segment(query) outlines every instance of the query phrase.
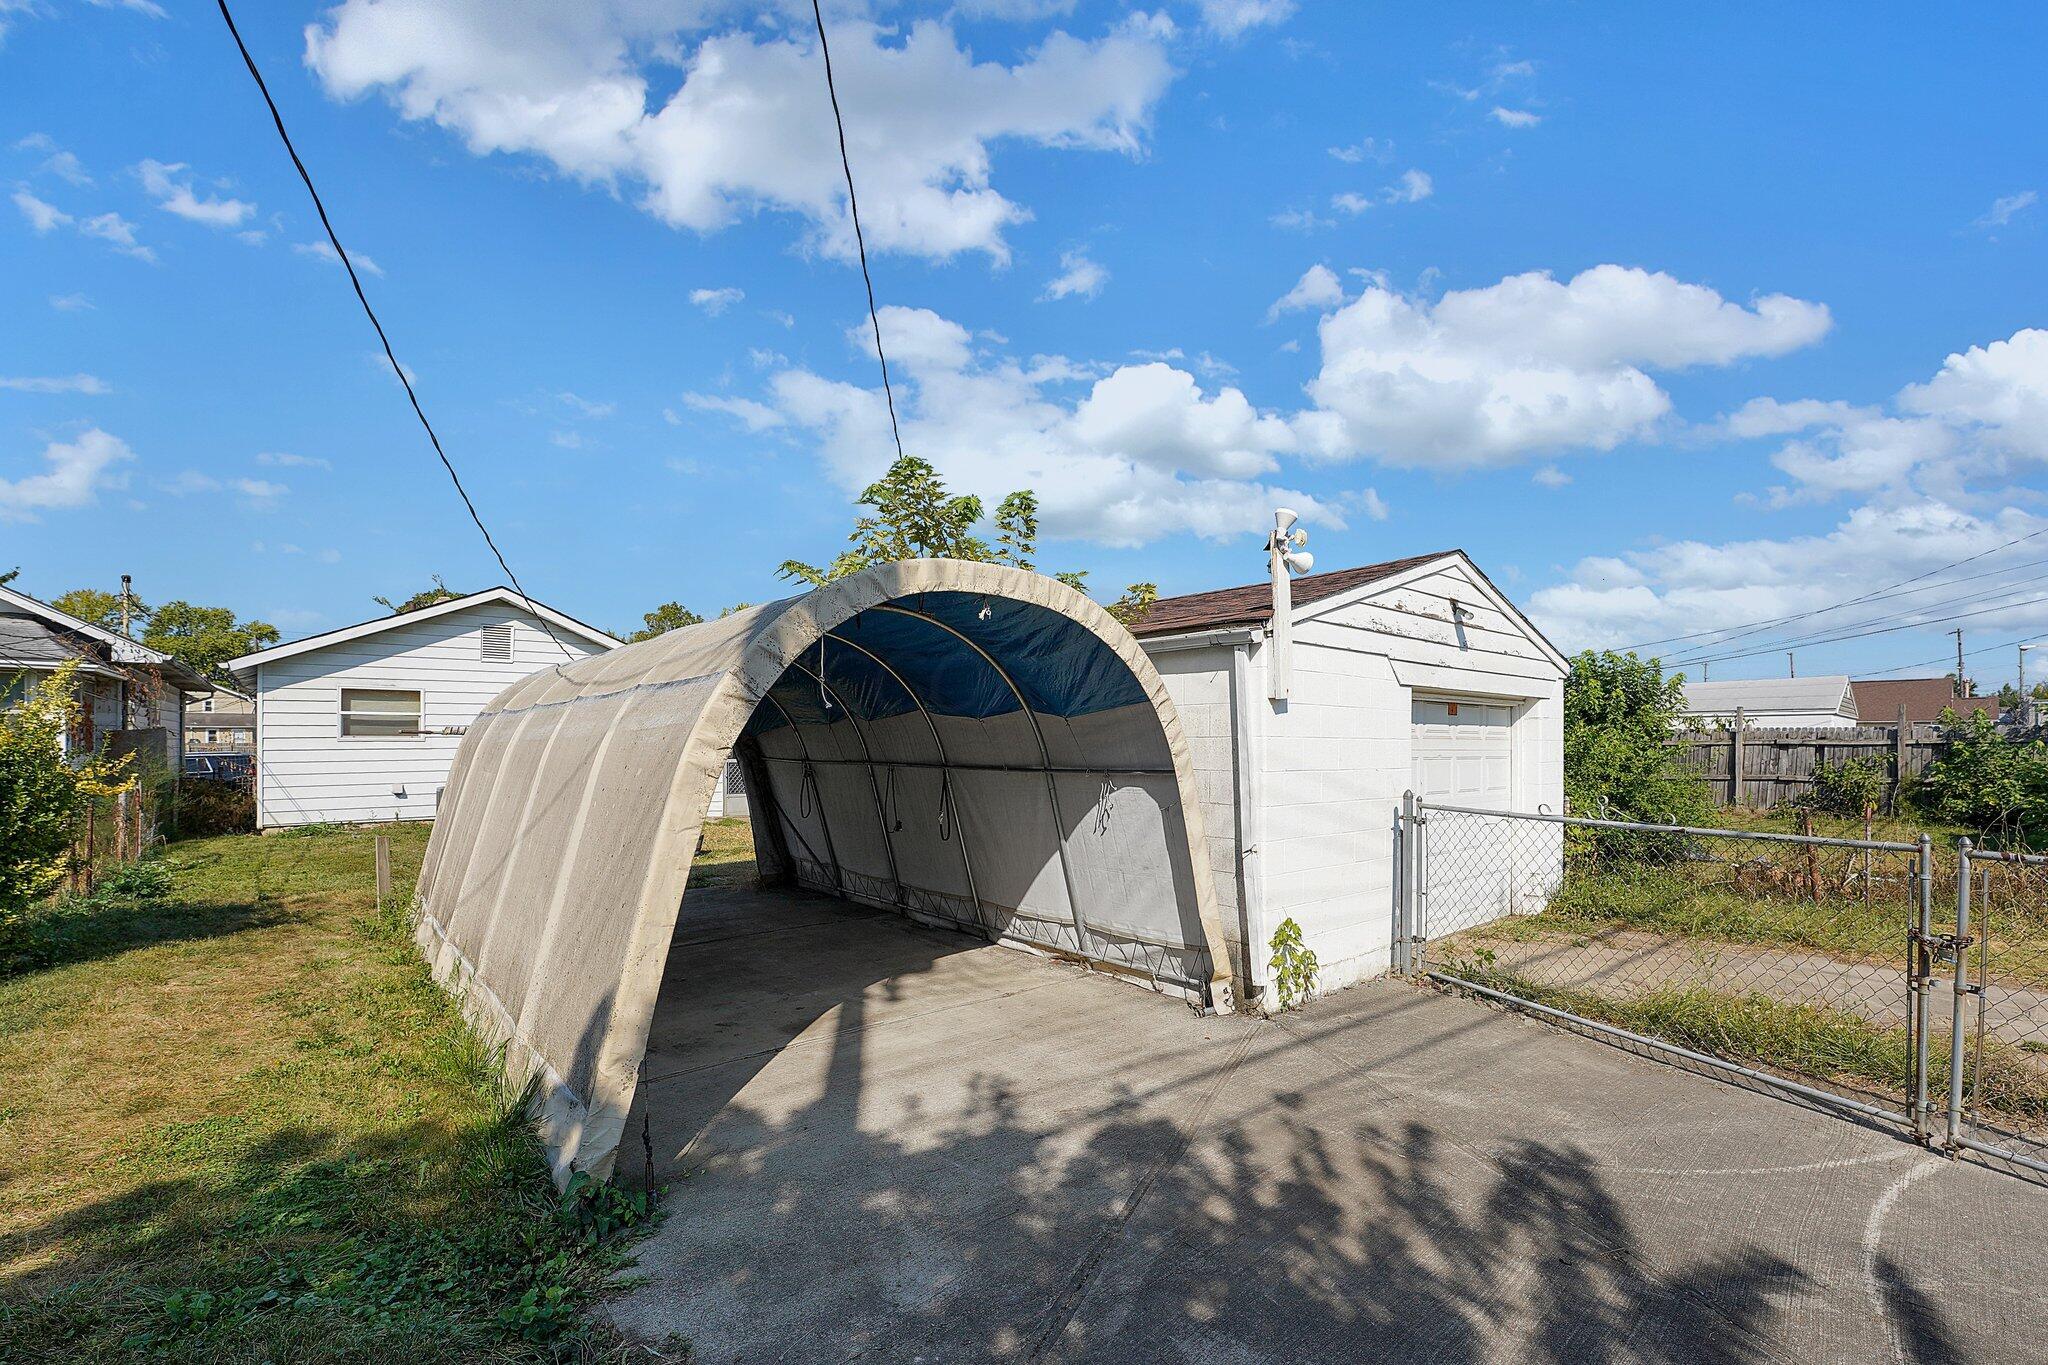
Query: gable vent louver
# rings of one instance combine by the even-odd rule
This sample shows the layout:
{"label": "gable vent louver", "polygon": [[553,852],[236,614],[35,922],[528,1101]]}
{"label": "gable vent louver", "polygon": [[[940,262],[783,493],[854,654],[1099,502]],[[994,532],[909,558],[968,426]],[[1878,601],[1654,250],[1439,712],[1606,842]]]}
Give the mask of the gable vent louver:
{"label": "gable vent louver", "polygon": [[481,658],[486,661],[510,662],[512,658],[513,626],[508,622],[486,626],[481,632]]}

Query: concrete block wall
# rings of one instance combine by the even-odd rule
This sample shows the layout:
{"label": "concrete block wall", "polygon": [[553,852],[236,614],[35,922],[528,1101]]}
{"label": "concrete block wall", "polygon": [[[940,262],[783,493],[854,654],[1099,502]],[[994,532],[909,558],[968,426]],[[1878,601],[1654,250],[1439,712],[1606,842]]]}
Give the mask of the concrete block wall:
{"label": "concrete block wall", "polygon": [[1391,821],[1410,780],[1410,710],[1408,689],[1397,682],[1385,658],[1295,643],[1291,697],[1283,704],[1259,697],[1266,734],[1262,750],[1264,917],[1270,927],[1293,917],[1319,961],[1321,988],[1331,990],[1386,971],[1393,937]]}

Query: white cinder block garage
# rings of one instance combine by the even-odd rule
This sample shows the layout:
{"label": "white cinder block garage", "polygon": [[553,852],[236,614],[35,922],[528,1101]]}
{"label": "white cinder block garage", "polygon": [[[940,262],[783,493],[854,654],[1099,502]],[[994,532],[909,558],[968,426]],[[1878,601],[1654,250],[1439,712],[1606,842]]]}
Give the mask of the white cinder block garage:
{"label": "white cinder block garage", "polygon": [[[1291,641],[1276,642],[1269,582],[1162,600],[1134,628],[1179,709],[1197,772],[1214,878],[1240,980],[1268,989],[1267,943],[1282,920],[1293,918],[1320,959],[1322,988],[1333,989],[1388,970],[1394,938],[1394,821],[1405,791],[1448,804],[1503,809],[1562,810],[1562,692],[1568,662],[1460,550],[1301,577],[1292,584]],[[1282,647],[1292,655],[1285,688],[1275,688],[1275,654]]]}

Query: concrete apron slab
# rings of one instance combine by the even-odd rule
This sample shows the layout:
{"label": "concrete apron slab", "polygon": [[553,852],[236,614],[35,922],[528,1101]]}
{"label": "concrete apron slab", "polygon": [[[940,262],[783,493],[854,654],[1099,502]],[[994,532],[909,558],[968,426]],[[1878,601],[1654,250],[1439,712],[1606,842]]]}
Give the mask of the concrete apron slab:
{"label": "concrete apron slab", "polygon": [[2048,1334],[2048,1193],[2006,1175],[1933,1157],[1889,1135],[1688,1073],[1473,1003],[1382,981],[1341,993],[1281,1021],[1206,1018],[1132,986],[818,896],[694,891],[687,903],[642,1090],[670,1215],[639,1256],[642,1284],[613,1305],[617,1322],[637,1337],[687,1336],[702,1360],[1457,1361],[2037,1360]]}

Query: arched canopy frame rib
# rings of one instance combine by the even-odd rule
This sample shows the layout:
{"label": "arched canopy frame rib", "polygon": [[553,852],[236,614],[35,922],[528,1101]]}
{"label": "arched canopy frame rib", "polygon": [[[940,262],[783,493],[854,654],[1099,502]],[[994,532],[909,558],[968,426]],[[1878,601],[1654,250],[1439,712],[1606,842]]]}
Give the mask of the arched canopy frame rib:
{"label": "arched canopy frame rib", "polygon": [[[977,887],[972,859],[964,831],[960,828],[957,810],[954,806],[950,777],[951,765],[943,738],[927,704],[916,688],[888,661],[859,643],[835,634],[832,638],[843,647],[851,649],[872,661],[888,675],[912,702],[923,720],[938,757],[938,766],[941,772],[941,813],[953,835],[950,841],[958,847],[969,896],[975,907],[976,918],[987,928],[986,911]],[[897,763],[899,767],[914,766],[907,763]]]}
{"label": "arched canopy frame rib", "polygon": [[966,646],[997,675],[1014,698],[1028,723],[1040,755],[1050,810],[1056,834],[1055,845],[1077,942],[1084,954],[1088,948],[1089,930],[1066,849],[1065,834],[1067,827],[1062,817],[1056,779],[1051,771],[1051,753],[1035,710],[1010,673],[980,644],[946,623],[924,613],[892,604],[881,604],[876,610],[914,619],[937,628]]}
{"label": "arched canopy frame rib", "polygon": [[[845,894],[844,874],[832,839],[829,820],[822,794],[817,785],[814,774],[814,760],[801,728],[780,701],[774,697],[771,690],[763,693],[762,700],[774,707],[794,734],[802,754],[803,782],[810,787],[817,801],[820,833],[825,843],[835,888],[841,896]],[[790,822],[791,827],[815,861],[815,851],[811,850],[800,829]]]}
{"label": "arched canopy frame rib", "polygon": [[[825,634],[884,669],[905,694],[888,705],[920,711],[948,780],[985,764],[951,763],[938,714],[954,726],[1024,712],[1011,744],[1038,757],[1054,829],[1003,819],[1001,785],[952,786],[943,799],[976,906],[992,888],[968,847],[967,803],[985,842],[991,824],[1018,843],[985,848],[1007,860],[998,894],[1056,857],[1076,931],[1086,915],[1061,809],[1061,774],[1037,710],[1063,722],[1062,747],[1091,742],[1120,766],[1078,769],[1093,774],[1142,771],[1122,764],[1161,751],[1170,768],[1157,773],[1136,822],[1094,823],[1085,835],[1089,885],[1116,911],[1106,946],[1138,941],[1157,924],[1175,968],[1206,976],[1211,1003],[1230,1009],[1229,963],[1186,740],[1160,677],[1130,634],[1085,596],[1042,576],[994,565],[918,559],[874,568],[804,594],[523,678],[487,706],[463,738],[429,856],[417,936],[437,975],[503,1053],[514,1081],[540,1080],[540,1126],[560,1181],[576,1170],[609,1175],[641,1070],[702,819],[725,762],[764,700],[789,725],[815,785],[817,766],[801,717],[769,693]],[[886,631],[863,643],[836,629],[875,609],[914,619],[974,653],[994,676],[935,707],[932,690],[949,666],[917,644],[899,659]],[[849,704],[866,685],[858,668],[844,684],[815,673],[855,727],[888,843],[867,719]],[[962,603],[975,596],[999,607],[984,647]],[[492,794],[541,787],[517,822]],[[842,888],[846,882],[820,787],[820,832]],[[702,989],[684,962],[674,973],[675,990]],[[841,815],[851,790],[835,784]],[[552,725],[526,723],[554,710]],[[994,650],[1016,656],[1017,673]]]}
{"label": "arched canopy frame rib", "polygon": [[[816,681],[824,694],[830,697],[846,715],[862,751],[862,758],[874,803],[876,819],[895,892],[895,902],[900,905],[905,901],[905,889],[897,857],[894,840],[875,770],[875,762],[863,723],[857,712],[823,675],[821,662],[820,671],[814,672],[799,659],[792,662],[791,668]],[[827,632],[819,637],[820,657],[822,661],[824,640],[835,638]],[[821,798],[821,819],[823,803]]]}

